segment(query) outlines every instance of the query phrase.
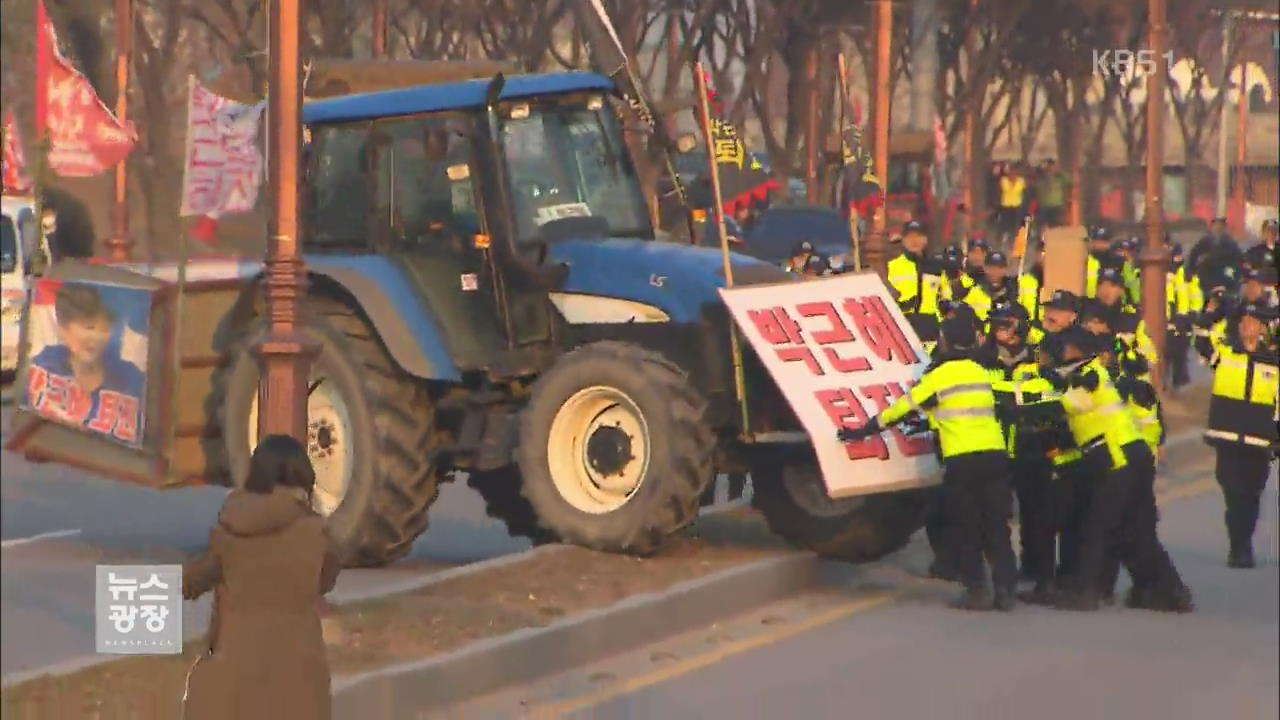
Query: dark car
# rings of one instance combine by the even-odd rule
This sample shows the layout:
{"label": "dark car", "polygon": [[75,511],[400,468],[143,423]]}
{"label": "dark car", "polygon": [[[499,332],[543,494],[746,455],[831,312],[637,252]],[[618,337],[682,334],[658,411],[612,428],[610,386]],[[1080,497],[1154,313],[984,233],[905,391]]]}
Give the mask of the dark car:
{"label": "dark car", "polygon": [[734,249],[740,252],[779,265],[785,264],[796,246],[803,241],[809,241],[819,254],[829,259],[834,269],[840,270],[847,262],[851,264],[852,238],[848,221],[834,209],[820,206],[796,205],[773,207],[764,211],[746,234],[744,243]]}

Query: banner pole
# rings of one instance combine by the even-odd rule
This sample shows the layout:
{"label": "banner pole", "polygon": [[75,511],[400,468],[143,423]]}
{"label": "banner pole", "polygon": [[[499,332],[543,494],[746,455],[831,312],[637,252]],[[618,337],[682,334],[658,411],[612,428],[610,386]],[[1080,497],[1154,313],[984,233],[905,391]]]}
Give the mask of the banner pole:
{"label": "banner pole", "polygon": [[179,387],[181,383],[182,359],[182,334],[185,291],[190,240],[188,227],[180,234],[177,267],[176,289],[172,323],[174,345],[169,370],[173,377],[170,413],[171,418],[168,442],[168,474],[171,483],[178,484],[182,482],[182,478],[176,477],[174,472],[176,456],[177,430],[179,425],[179,414],[181,410]]}
{"label": "banner pole", "polygon": [[[842,148],[842,156],[846,141],[845,134],[847,130],[846,110],[851,108],[851,96],[848,85],[848,72],[845,54],[841,51],[837,55],[839,88],[841,96],[840,111],[840,133]],[[859,215],[852,203],[848,203],[849,219],[854,265],[855,271],[861,271],[861,235],[859,229]],[[844,185],[846,194],[849,192],[847,167],[841,169],[846,178]],[[850,152],[854,149],[850,146]]]}
{"label": "banner pole", "polygon": [[[720,180],[717,160],[711,150],[713,143],[709,105],[705,75],[701,62],[694,61],[693,69],[700,128],[706,145],[712,196],[712,208],[722,252],[725,287],[731,289],[734,285],[733,266],[725,222]],[[734,367],[735,390],[740,407],[743,435],[750,432],[748,405],[745,387],[745,375],[740,342],[735,322],[730,318],[729,322],[731,349]]]}

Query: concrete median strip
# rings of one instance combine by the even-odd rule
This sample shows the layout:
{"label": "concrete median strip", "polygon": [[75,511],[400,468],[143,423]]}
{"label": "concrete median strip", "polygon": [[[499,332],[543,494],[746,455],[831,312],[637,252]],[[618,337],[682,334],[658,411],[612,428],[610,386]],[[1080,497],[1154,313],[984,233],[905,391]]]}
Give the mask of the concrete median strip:
{"label": "concrete median strip", "polygon": [[479,642],[440,656],[334,680],[334,716],[338,718],[396,718],[405,707],[420,709],[447,705],[510,685],[531,681],[557,671],[574,667],[785,598],[820,581],[822,563],[813,554],[797,552],[731,568],[708,576],[674,585],[663,592],[630,597],[612,606],[569,617],[541,628],[529,628]]}

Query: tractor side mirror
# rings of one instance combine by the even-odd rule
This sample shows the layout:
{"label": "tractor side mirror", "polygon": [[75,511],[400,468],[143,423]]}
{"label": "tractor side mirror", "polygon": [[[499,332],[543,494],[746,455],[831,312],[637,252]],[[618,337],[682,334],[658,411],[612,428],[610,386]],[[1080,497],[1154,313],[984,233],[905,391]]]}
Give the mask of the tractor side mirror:
{"label": "tractor side mirror", "polygon": [[686,133],[678,136],[676,143],[676,148],[679,153],[684,154],[692,152],[697,146],[697,137],[691,133]]}

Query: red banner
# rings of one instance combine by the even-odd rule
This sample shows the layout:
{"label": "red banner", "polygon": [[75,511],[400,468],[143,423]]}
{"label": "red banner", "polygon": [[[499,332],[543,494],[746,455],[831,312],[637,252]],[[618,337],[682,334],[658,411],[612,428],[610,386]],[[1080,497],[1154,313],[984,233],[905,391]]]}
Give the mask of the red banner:
{"label": "red banner", "polygon": [[40,12],[44,25],[45,42],[40,45],[45,55],[37,64],[44,72],[38,83],[43,83],[45,108],[38,108],[37,115],[43,117],[49,142],[48,167],[63,177],[86,177],[101,174],[125,159],[136,143],[137,135],[132,123],[121,123],[97,96],[90,82],[58,50],[56,34],[46,15]]}
{"label": "red banner", "polygon": [[25,194],[30,192],[32,188],[31,180],[27,173],[25,158],[17,125],[12,112],[7,112],[4,117],[4,134],[2,167],[3,183],[3,192],[7,194]]}

